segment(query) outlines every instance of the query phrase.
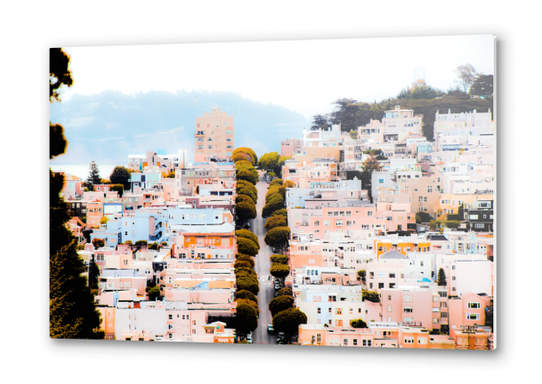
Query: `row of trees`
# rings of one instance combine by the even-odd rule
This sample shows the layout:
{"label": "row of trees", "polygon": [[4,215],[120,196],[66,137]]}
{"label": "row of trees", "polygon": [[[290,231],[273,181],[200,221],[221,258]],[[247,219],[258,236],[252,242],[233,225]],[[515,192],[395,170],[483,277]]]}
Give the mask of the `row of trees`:
{"label": "row of trees", "polygon": [[[49,216],[50,254],[49,269],[50,325],[49,330],[51,338],[96,339],[104,339],[104,332],[100,330],[101,318],[100,313],[97,309],[93,293],[87,279],[83,274],[87,271],[83,261],[77,253],[77,241],[73,234],[65,225],[70,218],[69,207],[60,194],[64,185],[64,175],[54,175],[50,170],[50,205]],[[71,86],[73,81],[69,67],[70,58],[60,48],[50,50],[50,102],[61,101],[59,90],[61,86]],[[64,129],[61,125],[50,123],[50,160],[67,152],[68,142],[64,134]]]}
{"label": "row of trees", "polygon": [[89,174],[87,178],[83,183],[83,187],[87,188],[90,192],[95,190],[94,186],[98,184],[110,184],[110,190],[114,191],[118,191],[120,196],[122,197],[124,190],[129,190],[130,188],[131,171],[124,167],[120,166],[116,166],[109,177],[109,179],[105,179],[101,178],[98,166],[94,161],[92,161],[89,168]]}
{"label": "row of trees", "polygon": [[[259,309],[257,296],[259,292],[259,282],[257,274],[253,269],[255,264],[253,258],[258,254],[260,247],[258,237],[248,229],[240,229],[235,231],[238,252],[234,266],[236,278],[236,329],[240,338],[256,329],[258,325]],[[259,178],[258,173],[254,166],[258,160],[254,151],[249,148],[238,148],[233,152],[232,156],[236,169],[236,205],[235,209],[238,220],[245,222],[250,219],[256,218],[257,190],[255,186]]]}
{"label": "row of trees", "polygon": [[258,167],[263,170],[267,171],[268,174],[272,177],[276,176],[280,178],[282,173],[282,167],[285,161],[291,158],[286,156],[281,156],[276,152],[265,153],[258,162]]}
{"label": "row of trees", "polygon": [[320,115],[314,115],[311,129],[330,127],[333,124],[341,124],[341,129],[346,132],[357,131],[358,127],[367,125],[371,119],[380,120],[384,117],[385,111],[393,109],[395,105],[401,105],[402,108],[413,109],[415,114],[420,114],[424,116],[422,130],[424,135],[431,142],[434,138],[433,129],[436,111],[448,111],[448,109],[453,113],[469,112],[475,109],[479,111],[493,110],[493,75],[486,75],[479,73],[468,63],[457,68],[456,72],[458,77],[459,87],[445,91],[438,90],[424,84],[414,87],[402,90],[396,97],[378,102],[367,103],[348,98],[337,99],[334,103],[335,107],[331,114]]}

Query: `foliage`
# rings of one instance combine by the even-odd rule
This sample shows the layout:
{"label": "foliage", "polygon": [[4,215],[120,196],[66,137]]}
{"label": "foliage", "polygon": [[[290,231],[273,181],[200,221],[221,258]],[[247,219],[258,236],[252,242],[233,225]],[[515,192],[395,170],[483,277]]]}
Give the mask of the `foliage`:
{"label": "foliage", "polygon": [[469,94],[475,96],[493,96],[493,75],[487,75],[479,74],[478,76],[470,88]]}
{"label": "foliage", "polygon": [[283,182],[283,180],[281,179],[276,179],[272,181],[271,181],[269,185],[269,188],[275,186],[279,187],[282,186]]}
{"label": "foliage", "polygon": [[236,205],[235,210],[237,217],[243,222],[247,220],[256,218],[257,214],[256,208],[253,204],[246,202],[241,202]]}
{"label": "foliage", "polygon": [[250,305],[244,302],[242,302],[237,305],[236,310],[236,328],[237,332],[245,334],[253,331],[257,328],[258,324],[258,315],[254,308]]}
{"label": "foliage", "polygon": [[417,212],[415,216],[416,220],[416,223],[420,224],[421,223],[428,222],[432,220],[433,220],[432,216],[426,212]]}
{"label": "foliage", "polygon": [[251,190],[247,188],[242,188],[237,191],[238,196],[241,195],[247,196],[248,197],[252,200],[250,203],[255,206],[256,203],[257,205],[257,195]]}
{"label": "foliage", "polygon": [[253,267],[248,261],[242,260],[237,260],[234,264],[233,268],[238,269],[243,268],[252,269]]}
{"label": "foliage", "polygon": [[102,183],[101,182],[101,178],[99,174],[99,170],[97,164],[93,161],[92,161],[89,168],[89,174],[86,180],[87,185],[93,185],[91,186]]}
{"label": "foliage", "polygon": [[110,220],[105,216],[103,216],[100,220],[100,224],[102,224],[102,225],[107,223]]}
{"label": "foliage", "polygon": [[422,99],[426,100],[444,96],[445,93],[437,89],[435,89],[429,86],[423,85],[425,86],[419,86],[406,89],[402,90],[396,98],[400,100],[405,99]]}
{"label": "foliage", "polygon": [[[77,240],[66,226],[66,222],[71,218],[68,205],[60,195],[65,179],[63,174],[54,174],[50,171],[49,197],[50,201],[49,208],[49,332],[50,338],[104,339],[104,332],[99,330],[101,321],[100,313],[97,309],[93,294],[86,278],[82,275],[85,271],[83,260],[78,256],[76,246]],[[59,48],[52,48],[50,52],[50,87],[49,102],[60,101],[59,88],[63,85],[70,86],[74,83],[69,68],[69,57]],[[64,134],[64,129],[60,124],[50,124],[50,160],[66,152],[68,143]]]}
{"label": "foliage", "polygon": [[238,261],[242,261],[246,262],[250,264],[250,268],[254,268],[255,264],[255,263],[252,257],[251,256],[239,253],[237,253],[236,256],[236,260]]}
{"label": "foliage", "polygon": [[104,239],[96,238],[92,240],[92,244],[93,244],[95,249],[102,248],[105,246],[105,242]]}
{"label": "foliage", "polygon": [[255,203],[252,197],[249,196],[245,194],[237,194],[236,199],[236,203],[244,202],[249,203],[252,205],[256,204]]}
{"label": "foliage", "polygon": [[135,245],[138,246],[147,246],[148,242],[145,240],[139,240],[137,241],[136,241]]}
{"label": "foliage", "polygon": [[273,263],[288,264],[289,262],[289,257],[290,256],[286,255],[277,254],[275,255],[270,256],[270,261]]}
{"label": "foliage", "polygon": [[446,279],[446,275],[443,269],[444,268],[439,268],[437,279],[437,285],[440,286],[446,286],[447,284]]}
{"label": "foliage", "polygon": [[272,263],[270,270],[270,274],[275,277],[278,278],[285,278],[289,273],[289,267],[287,264],[277,263]]}
{"label": "foliage", "polygon": [[251,190],[256,196],[258,193],[257,189],[254,184],[245,180],[237,180],[236,183],[236,190],[239,191],[240,189],[247,188]]}
{"label": "foliage", "polygon": [[430,220],[429,225],[430,229],[434,230],[438,228],[442,228],[445,227],[449,228],[454,229],[458,228],[461,224],[461,221],[455,220]]}
{"label": "foliage", "polygon": [[259,285],[257,279],[251,278],[253,277],[247,276],[242,275],[237,277],[236,281],[237,291],[246,290],[251,292],[255,295],[257,295],[259,291]]}
{"label": "foliage", "polygon": [[471,64],[465,64],[457,67],[455,71],[459,79],[459,81],[462,87],[464,92],[467,92],[476,79],[478,74]]}
{"label": "foliage", "polygon": [[233,156],[239,153],[242,154],[248,155],[249,158],[250,156],[250,161],[255,167],[258,162],[258,158],[256,154],[251,148],[245,147],[239,147],[234,150],[232,154]]}
{"label": "foliage", "polygon": [[258,236],[257,236],[252,232],[249,230],[245,229],[241,229],[234,232],[237,237],[243,237],[252,240],[257,246],[259,250],[260,248],[259,241]]}
{"label": "foliage", "polygon": [[353,140],[357,140],[358,138],[358,131],[356,130],[351,130],[349,133],[349,137]]}
{"label": "foliage", "polygon": [[357,271],[358,280],[362,280],[360,281],[364,282],[366,281],[366,270],[361,270]]}
{"label": "foliage", "polygon": [[285,295],[292,296],[293,298],[293,293],[291,288],[285,288],[287,287],[279,289],[276,293],[277,296]]}
{"label": "foliage", "polygon": [[109,188],[110,188],[110,191],[117,191],[119,195],[119,197],[122,197],[124,192],[125,187],[124,186],[123,184],[111,184]]}
{"label": "foliage", "polygon": [[368,301],[376,303],[379,303],[380,301],[380,294],[376,291],[374,291],[362,290],[362,301]]}
{"label": "foliage", "polygon": [[287,210],[285,207],[284,209],[280,209],[274,212],[273,212],[272,216],[283,216],[287,218]]}
{"label": "foliage", "polygon": [[258,303],[258,299],[256,295],[255,295],[251,292],[247,290],[239,290],[241,291],[237,291],[235,295],[236,299],[241,299],[250,300],[256,303]]}
{"label": "foliage", "polygon": [[233,301],[237,302],[237,306],[241,305],[242,304],[246,304],[252,307],[256,313],[257,317],[259,315],[260,311],[257,302],[250,300],[241,298],[237,298]]}
{"label": "foliage", "polygon": [[258,253],[259,249],[257,244],[253,241],[249,239],[241,237],[238,237],[237,240],[238,252],[252,256],[256,256]]}
{"label": "foliage", "polygon": [[293,307],[294,299],[292,296],[285,295],[281,295],[274,298],[270,301],[268,307],[273,317],[274,316],[280,312],[288,309]]}
{"label": "foliage", "polygon": [[258,166],[262,169],[272,171],[274,171],[278,165],[279,159],[280,159],[280,155],[276,152],[265,153],[258,161]]}
{"label": "foliage", "polygon": [[362,319],[353,319],[351,320],[350,321],[350,326],[353,328],[368,328],[367,323]]}
{"label": "foliage", "polygon": [[116,184],[121,184],[123,185],[125,190],[129,190],[131,186],[130,184],[131,174],[130,170],[124,167],[120,166],[116,166],[113,170],[110,176],[110,179],[111,183]]}
{"label": "foliage", "polygon": [[363,187],[368,190],[368,195],[372,203],[372,186],[371,177],[373,172],[382,169],[383,167],[375,157],[373,154],[370,154],[368,158],[362,163],[362,171],[361,178]]}
{"label": "foliage", "polygon": [[273,326],[275,330],[279,332],[283,332],[288,335],[293,335],[298,333],[299,325],[303,324],[307,324],[307,316],[300,310],[296,308],[290,308],[276,314],[273,318]]}
{"label": "foliage", "polygon": [[290,188],[295,188],[295,184],[294,182],[290,180],[286,180],[285,182],[284,180],[283,186],[285,189]]}
{"label": "foliage", "polygon": [[270,216],[276,211],[285,207],[285,202],[284,198],[280,195],[278,194],[274,194],[270,199],[263,208],[262,211],[262,218],[266,218]]}
{"label": "foliage", "polygon": [[329,115],[324,115],[318,114],[313,116],[313,121],[311,126],[311,130],[315,130],[324,129],[330,128],[332,124],[330,120]]}
{"label": "foliage", "polygon": [[281,227],[287,226],[287,221],[285,217],[277,215],[278,216],[272,216],[266,219],[265,228],[268,231],[273,228],[283,226]]}
{"label": "foliage", "polygon": [[242,170],[237,173],[237,180],[243,180],[248,181],[255,185],[258,181],[258,177],[255,176],[251,171],[247,170]]}
{"label": "foliage", "polygon": [[152,243],[150,246],[148,246],[149,251],[150,250],[158,250],[158,246],[157,242]]}
{"label": "foliage", "polygon": [[155,301],[160,298],[161,294],[160,287],[159,285],[152,287],[148,292],[149,301]]}
{"label": "foliage", "polygon": [[276,248],[283,249],[287,247],[290,237],[290,227],[275,227],[267,232],[264,239],[267,245],[271,246]]}

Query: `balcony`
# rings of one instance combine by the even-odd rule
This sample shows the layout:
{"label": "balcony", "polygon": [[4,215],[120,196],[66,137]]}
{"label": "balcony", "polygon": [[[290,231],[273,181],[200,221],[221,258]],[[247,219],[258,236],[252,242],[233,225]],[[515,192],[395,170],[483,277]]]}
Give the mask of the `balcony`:
{"label": "balcony", "polygon": [[197,131],[194,135],[194,137],[201,137],[205,135],[204,131]]}

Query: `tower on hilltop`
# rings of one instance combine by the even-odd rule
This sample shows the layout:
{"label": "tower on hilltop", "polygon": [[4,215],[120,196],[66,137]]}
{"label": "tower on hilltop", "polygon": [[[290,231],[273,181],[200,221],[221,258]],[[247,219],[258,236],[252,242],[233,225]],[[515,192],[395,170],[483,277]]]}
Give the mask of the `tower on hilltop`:
{"label": "tower on hilltop", "polygon": [[203,112],[203,117],[196,117],[195,148],[195,162],[207,162],[211,161],[232,162],[232,153],[234,148],[234,120],[233,115],[228,116],[226,112],[222,112],[219,107],[212,107],[212,112]]}

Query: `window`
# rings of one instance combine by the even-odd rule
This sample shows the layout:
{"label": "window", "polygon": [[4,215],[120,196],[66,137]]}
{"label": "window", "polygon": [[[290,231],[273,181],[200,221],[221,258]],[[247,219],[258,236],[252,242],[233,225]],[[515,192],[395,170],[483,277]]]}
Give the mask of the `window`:
{"label": "window", "polygon": [[338,315],[342,315],[342,308],[337,308],[336,311],[337,316]]}
{"label": "window", "polygon": [[468,308],[471,309],[480,309],[481,307],[480,303],[476,302],[469,302],[468,304]]}
{"label": "window", "polygon": [[466,315],[466,319],[469,320],[479,320],[479,314],[475,313],[467,313]]}
{"label": "window", "polygon": [[403,302],[413,302],[413,298],[412,295],[404,295],[403,298]]}
{"label": "window", "polygon": [[343,342],[344,346],[348,346],[348,339],[344,339]]}
{"label": "window", "polygon": [[395,273],[389,273],[389,278],[395,278]]}
{"label": "window", "polygon": [[403,312],[406,313],[412,313],[413,311],[412,307],[404,307]]}

